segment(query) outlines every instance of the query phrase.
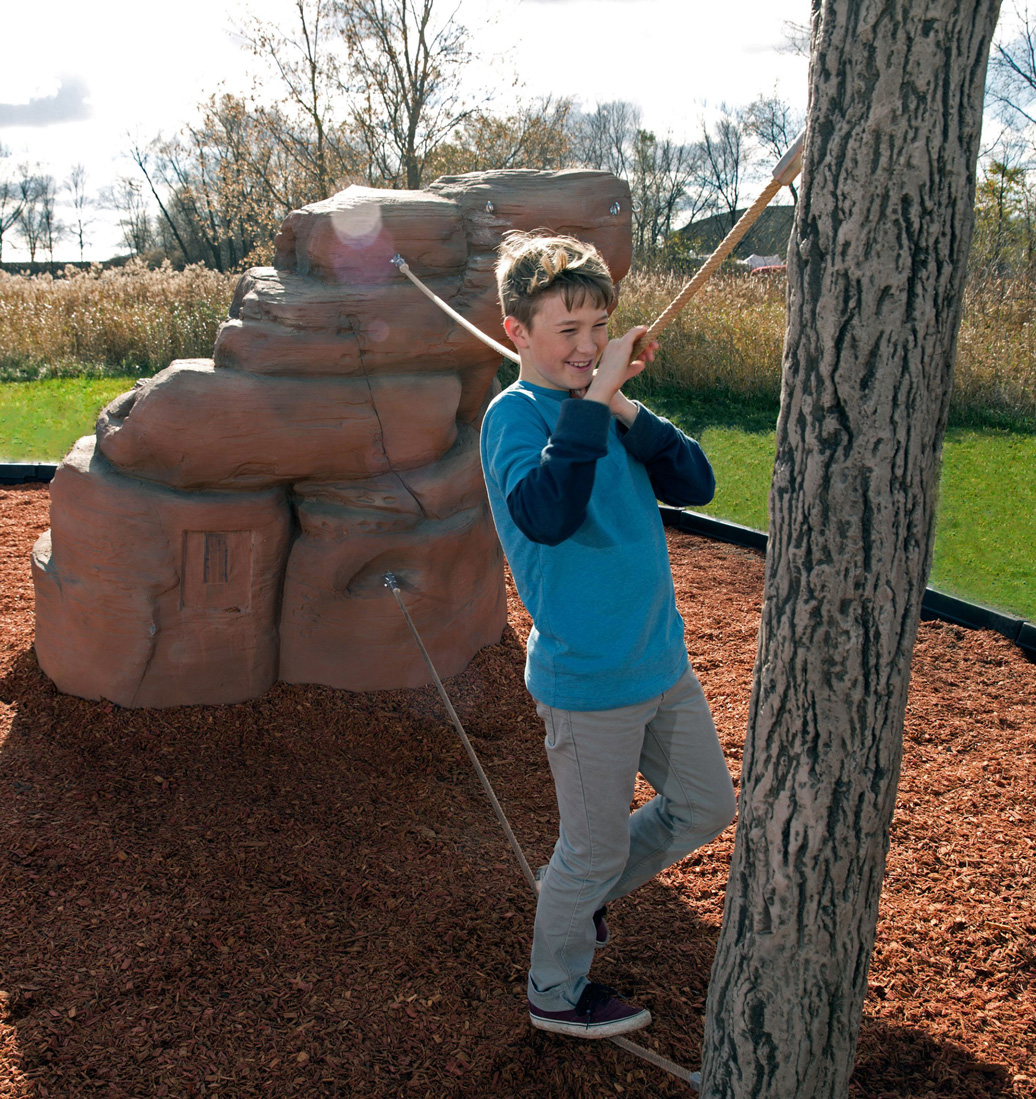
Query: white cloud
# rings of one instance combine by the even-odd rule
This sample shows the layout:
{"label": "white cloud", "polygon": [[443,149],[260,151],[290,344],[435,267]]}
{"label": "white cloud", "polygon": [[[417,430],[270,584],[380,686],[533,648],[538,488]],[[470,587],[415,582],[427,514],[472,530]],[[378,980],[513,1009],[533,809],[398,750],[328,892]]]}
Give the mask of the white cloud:
{"label": "white cloud", "polygon": [[56,91],[50,95],[30,97],[26,103],[0,103],[0,127],[37,127],[72,121],[86,121],[92,117],[93,112],[89,102],[90,97],[87,83],[80,78],[74,76],[60,79]]}

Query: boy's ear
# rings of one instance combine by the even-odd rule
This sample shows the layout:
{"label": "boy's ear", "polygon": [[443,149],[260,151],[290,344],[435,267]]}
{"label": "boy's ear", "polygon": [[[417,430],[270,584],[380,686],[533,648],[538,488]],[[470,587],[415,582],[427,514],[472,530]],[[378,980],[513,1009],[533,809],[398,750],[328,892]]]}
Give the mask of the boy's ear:
{"label": "boy's ear", "polygon": [[526,326],[515,317],[511,315],[507,315],[504,319],[504,328],[507,335],[516,348],[522,349],[528,347],[528,330]]}

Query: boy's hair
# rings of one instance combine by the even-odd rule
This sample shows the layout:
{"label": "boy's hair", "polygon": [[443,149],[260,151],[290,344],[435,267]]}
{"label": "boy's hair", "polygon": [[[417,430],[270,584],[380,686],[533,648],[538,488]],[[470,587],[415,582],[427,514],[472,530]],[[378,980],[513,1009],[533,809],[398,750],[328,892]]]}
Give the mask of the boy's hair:
{"label": "boy's hair", "polygon": [[594,247],[573,237],[512,231],[506,234],[499,248],[495,270],[500,302],[504,316],[513,316],[528,328],[544,296],[550,293],[560,293],[569,311],[589,299],[591,303],[609,310],[616,300],[616,291],[606,263]]}

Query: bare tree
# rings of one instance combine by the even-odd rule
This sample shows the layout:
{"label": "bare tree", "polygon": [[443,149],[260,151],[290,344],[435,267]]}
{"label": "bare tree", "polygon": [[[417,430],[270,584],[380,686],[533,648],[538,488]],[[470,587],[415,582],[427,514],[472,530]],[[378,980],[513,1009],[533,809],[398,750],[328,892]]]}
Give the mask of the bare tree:
{"label": "bare tree", "polygon": [[143,255],[154,245],[154,236],[149,206],[144,191],[144,186],[137,178],[121,177],[102,191],[101,200],[104,205],[119,214],[119,225],[125,247],[134,255]]}
{"label": "bare tree", "polygon": [[1020,27],[1008,40],[1000,39],[993,44],[990,59],[988,92],[991,100],[998,105],[1001,116],[1015,125],[1036,123],[1032,105],[1036,97],[1036,30],[1027,4],[1020,8],[1015,4],[1014,11]]}
{"label": "bare tree", "polygon": [[0,143],[0,258],[2,258],[3,235],[16,226],[21,216],[23,201],[20,181],[9,170],[11,150]]}
{"label": "bare tree", "polygon": [[57,189],[53,175],[45,174],[40,177],[39,192],[39,203],[42,247],[46,250],[52,263],[54,259],[54,244],[67,232],[65,227],[56,217],[56,203]]}
{"label": "bare tree", "polygon": [[30,256],[30,262],[35,262],[36,254],[44,237],[44,227],[45,217],[43,195],[44,190],[42,173],[31,171],[27,165],[22,165],[18,182],[20,209],[18,220],[18,227]]}
{"label": "bare tree", "polygon": [[134,142],[129,154],[145,178],[150,192],[159,208],[162,219],[162,224],[175,242],[186,262],[190,262],[188,246],[157,188],[163,183],[152,163],[154,149],[161,146],[161,139],[156,139],[150,147],[145,147],[138,142]]}
{"label": "bare tree", "polygon": [[254,53],[269,63],[278,76],[284,94],[276,113],[261,106],[256,109],[256,115],[265,120],[268,133],[279,142],[290,159],[302,167],[303,174],[312,178],[312,199],[321,199],[329,196],[342,175],[361,170],[362,165],[334,118],[335,110],[342,111],[342,60],[335,48],[344,45],[338,28],[336,0],[294,0],[295,17],[293,30],[285,31],[272,24],[256,20],[245,36]]}
{"label": "bare tree", "polygon": [[837,1099],[847,1094],[866,987],[900,764],[910,660],[931,558],[939,462],[949,403],[972,219],[986,62],[999,0],[896,0],[871,6],[854,0],[814,0],[810,101],[794,247],[789,252],[789,318],[770,516],[765,596],[739,799],[739,819],[721,932],[709,990],[702,1074],[704,1099]]}
{"label": "bare tree", "polygon": [[445,11],[437,0],[336,0],[341,29],[348,47],[350,71],[347,86],[353,97],[352,123],[366,150],[370,180],[413,189],[421,187],[426,160],[477,108],[464,102],[459,88],[462,71],[469,58],[467,29],[455,19],[456,11]]}
{"label": "bare tree", "polygon": [[425,162],[426,174],[436,176],[486,170],[528,168],[548,170],[559,169],[573,164],[573,138],[571,130],[573,104],[570,98],[556,99],[548,96],[540,101],[519,105],[515,112],[506,116],[497,116],[481,111],[465,121]]}
{"label": "bare tree", "polygon": [[628,101],[620,100],[597,104],[594,110],[579,117],[576,126],[576,155],[580,163],[595,169],[608,171],[622,178],[628,177],[638,133],[641,129],[642,121],[640,109]]}
{"label": "bare tree", "polygon": [[[758,97],[743,111],[743,124],[746,133],[758,142],[762,150],[776,162],[787,152],[804,126],[804,116],[779,96],[775,90],[771,95]],[[788,188],[797,203],[797,188],[792,183]]]}
{"label": "bare tree", "polygon": [[674,219],[679,212],[694,217],[707,207],[711,199],[710,189],[703,184],[702,153],[700,146],[676,143],[670,135],[660,139],[652,132],[642,127],[640,109],[626,101],[611,101],[597,106],[575,119],[573,149],[578,162],[588,167],[608,171],[627,180],[631,188],[634,250],[638,260],[650,262],[672,233]]}
{"label": "bare tree", "polygon": [[263,260],[271,245],[278,223],[290,210],[321,197],[313,193],[313,176],[288,150],[276,131],[291,125],[272,108],[256,113],[239,97],[224,95],[209,99],[197,124],[185,126],[173,139],[153,141],[148,147],[135,146],[131,154],[148,184],[160,212],[159,234],[163,249],[175,262],[201,262],[225,272]]}
{"label": "bare tree", "polygon": [[790,54],[803,57],[809,57],[810,39],[810,27],[808,23],[803,24],[788,20],[783,23],[784,40],[776,48],[778,53]]}
{"label": "bare tree", "polygon": [[738,207],[745,175],[751,158],[751,153],[746,137],[745,126],[736,114],[724,104],[720,117],[711,131],[703,124],[702,133],[701,181],[711,193],[716,206],[728,214],[731,229],[737,221]]}
{"label": "bare tree", "polygon": [[92,200],[86,191],[86,169],[82,163],[76,163],[71,169],[65,187],[70,194],[75,218],[75,222],[72,228],[72,233],[78,245],[80,261],[84,260],[87,227],[91,224],[91,220],[87,216],[87,211],[92,205]]}
{"label": "bare tree", "polygon": [[[203,262],[220,270],[235,270],[252,256],[260,263],[263,249],[269,249],[277,224],[291,210],[326,197],[327,179],[321,185],[313,156],[300,154],[312,129],[306,120],[283,115],[277,106],[254,107],[240,97],[227,94],[212,97],[200,107],[200,118],[169,139],[158,138],[145,145],[136,141],[129,150],[159,210],[158,245],[175,263]],[[327,145],[324,170],[335,173],[341,165],[333,159],[333,146]]]}
{"label": "bare tree", "polygon": [[634,146],[629,178],[633,207],[634,253],[640,262],[650,262],[665,245],[673,231],[673,223],[678,212],[686,215],[692,220],[704,209],[709,200],[708,190],[700,185],[701,147],[675,143],[670,136],[659,141],[651,131],[638,130]]}

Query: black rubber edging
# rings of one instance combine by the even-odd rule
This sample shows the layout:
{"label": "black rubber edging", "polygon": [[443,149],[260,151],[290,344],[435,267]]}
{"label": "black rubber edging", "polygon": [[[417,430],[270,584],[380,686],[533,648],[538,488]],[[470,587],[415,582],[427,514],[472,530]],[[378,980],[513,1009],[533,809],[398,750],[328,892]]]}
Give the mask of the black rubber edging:
{"label": "black rubber edging", "polygon": [[36,482],[48,483],[52,480],[57,467],[53,464],[13,463],[0,463],[0,484],[12,485]]}
{"label": "black rubber edging", "polygon": [[[1030,658],[1036,660],[1036,625],[992,609],[945,594],[928,587],[922,600],[922,620],[936,619],[952,624],[979,629],[990,629],[1006,637],[1021,648]],[[660,514],[665,525],[715,540],[765,552],[769,535],[760,531],[691,511],[660,505]],[[36,482],[50,482],[57,468],[54,464],[0,463],[0,484],[12,485]]]}
{"label": "black rubber edging", "polygon": [[[921,620],[937,620],[974,629],[988,629],[999,633],[1020,647],[1030,659],[1036,660],[1036,625],[988,607],[968,602],[927,587],[922,602]],[[680,530],[728,543],[765,552],[768,540],[766,533],[732,523],[725,522],[696,512],[660,505],[660,512],[664,524]]]}

